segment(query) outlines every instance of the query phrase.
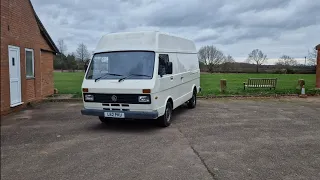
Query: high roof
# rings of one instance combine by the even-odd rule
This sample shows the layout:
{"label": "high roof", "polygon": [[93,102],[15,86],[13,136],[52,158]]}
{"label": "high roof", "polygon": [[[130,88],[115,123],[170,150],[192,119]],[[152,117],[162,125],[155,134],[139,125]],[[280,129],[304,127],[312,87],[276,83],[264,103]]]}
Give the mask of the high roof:
{"label": "high roof", "polygon": [[59,50],[52,39],[42,23],[39,18],[35,11],[33,6],[30,0],[29,1],[29,2],[31,6],[36,19],[37,23],[42,35],[43,35],[46,41],[53,50],[56,53],[60,53]]}
{"label": "high roof", "polygon": [[173,35],[156,31],[143,31],[141,32],[129,32],[111,33],[103,36],[98,43],[96,48],[95,53],[110,51],[116,51],[137,50],[143,50],[159,52],[180,52],[193,53],[197,53],[195,45],[193,41]]}

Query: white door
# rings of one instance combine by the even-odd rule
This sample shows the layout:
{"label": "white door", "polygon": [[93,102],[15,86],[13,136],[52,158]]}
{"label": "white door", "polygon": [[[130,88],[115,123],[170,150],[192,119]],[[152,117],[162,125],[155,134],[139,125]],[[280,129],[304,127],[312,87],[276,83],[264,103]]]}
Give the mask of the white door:
{"label": "white door", "polygon": [[21,104],[21,84],[20,65],[20,47],[10,46],[8,47],[9,51],[9,66],[10,90],[10,106],[13,107]]}

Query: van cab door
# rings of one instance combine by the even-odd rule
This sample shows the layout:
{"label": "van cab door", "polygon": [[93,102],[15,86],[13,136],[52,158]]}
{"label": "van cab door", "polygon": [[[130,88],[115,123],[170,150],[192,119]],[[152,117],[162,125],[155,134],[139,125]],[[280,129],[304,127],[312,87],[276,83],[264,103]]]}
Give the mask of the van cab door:
{"label": "van cab door", "polygon": [[[160,52],[159,56],[158,71],[158,77],[159,89],[160,95],[163,101],[162,104],[163,104],[167,103],[165,101],[169,95],[173,100],[174,102],[177,98],[177,93],[179,93],[174,90],[178,89],[174,87],[176,87],[178,78],[175,75],[173,64],[174,64],[172,61],[170,54],[161,54]],[[174,106],[175,108],[175,103]]]}

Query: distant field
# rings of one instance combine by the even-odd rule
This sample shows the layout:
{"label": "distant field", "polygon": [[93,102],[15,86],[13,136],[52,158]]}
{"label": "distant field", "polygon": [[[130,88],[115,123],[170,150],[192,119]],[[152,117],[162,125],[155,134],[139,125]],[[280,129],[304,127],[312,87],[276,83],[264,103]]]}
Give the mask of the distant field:
{"label": "distant field", "polygon": [[[207,96],[208,95],[221,95],[219,88],[220,79],[227,79],[227,95],[247,95],[270,94],[293,94],[298,93],[296,87],[298,79],[304,79],[306,83],[306,92],[312,94],[316,93],[320,93],[313,90],[315,86],[315,74],[224,74],[201,74],[201,83],[202,91],[201,95]],[[76,73],[68,72],[54,72],[54,80],[55,86],[61,94],[81,94],[81,85],[83,78],[83,72],[74,72]],[[276,90],[262,89],[255,89],[243,90],[243,83],[249,78],[278,78],[278,84]]]}
{"label": "distant field", "polygon": [[57,88],[60,94],[81,94],[81,87],[84,74],[83,72],[54,72],[54,84],[55,88]]}
{"label": "distant field", "polygon": [[[315,74],[223,74],[201,74],[201,85],[203,88],[203,95],[220,95],[220,79],[227,79],[227,93],[225,94],[232,95],[240,95],[261,94],[290,94],[299,93],[296,89],[298,79],[304,79],[306,84],[305,88],[307,93],[315,93],[314,89],[315,87]],[[248,78],[278,78],[276,90],[263,89],[255,89],[255,88],[243,90],[243,82],[246,82]]]}

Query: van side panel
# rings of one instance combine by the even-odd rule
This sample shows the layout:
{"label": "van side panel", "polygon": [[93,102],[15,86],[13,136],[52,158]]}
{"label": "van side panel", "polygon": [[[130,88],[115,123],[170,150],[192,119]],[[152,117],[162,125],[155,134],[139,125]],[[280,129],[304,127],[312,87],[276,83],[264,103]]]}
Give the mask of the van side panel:
{"label": "van side panel", "polygon": [[178,61],[176,53],[170,53],[170,62],[172,62],[173,66],[173,80],[174,86],[172,90],[173,102],[173,107],[174,109],[179,106],[183,103],[181,97],[182,92],[181,85],[181,79],[182,75],[179,68],[178,63]]}
{"label": "van side panel", "polygon": [[158,51],[167,52],[189,52],[189,53],[194,52],[195,54],[196,50],[196,48],[195,43],[187,39],[179,37],[161,33],[159,33],[158,36]]}
{"label": "van side panel", "polygon": [[164,75],[163,77],[157,76],[158,77],[155,84],[155,88],[157,93],[154,95],[159,98],[154,102],[158,103],[154,106],[158,108],[159,115],[163,115],[165,107],[168,98],[172,98],[173,102],[174,109],[186,102],[192,97],[193,87],[197,87],[197,90],[200,85],[200,74],[199,65],[198,61],[197,54],[185,53],[162,53],[158,53],[159,54],[169,54],[169,61],[173,63],[173,73],[170,75]]}

